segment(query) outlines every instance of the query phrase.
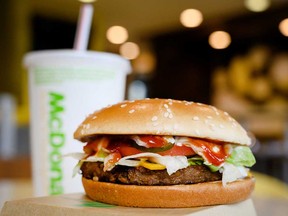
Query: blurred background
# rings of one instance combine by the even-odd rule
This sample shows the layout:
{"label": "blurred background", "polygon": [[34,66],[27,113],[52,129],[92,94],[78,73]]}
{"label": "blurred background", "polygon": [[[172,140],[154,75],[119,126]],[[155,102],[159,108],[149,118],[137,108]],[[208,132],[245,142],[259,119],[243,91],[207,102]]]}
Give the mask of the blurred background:
{"label": "blurred background", "polygon": [[[212,104],[228,112],[246,128],[254,134],[257,140],[253,148],[257,161],[253,170],[266,176],[271,185],[272,179],[281,183],[281,189],[288,190],[282,183],[288,183],[288,37],[288,1],[283,0],[170,0],[99,0],[94,3],[94,15],[88,50],[118,53],[131,60],[133,71],[127,78],[127,99],[135,99],[147,97],[169,98],[195,101]],[[8,180],[29,179],[31,175],[29,141],[29,111],[27,74],[22,63],[23,56],[27,51],[53,49],[71,49],[73,45],[80,5],[77,0],[0,0],[0,167],[0,181],[8,183],[3,188],[9,191]]]}

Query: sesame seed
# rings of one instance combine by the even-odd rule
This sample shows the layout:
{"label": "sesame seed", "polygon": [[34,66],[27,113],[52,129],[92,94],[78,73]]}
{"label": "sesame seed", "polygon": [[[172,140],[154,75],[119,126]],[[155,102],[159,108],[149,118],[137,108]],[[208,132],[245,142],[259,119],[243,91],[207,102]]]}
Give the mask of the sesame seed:
{"label": "sesame seed", "polygon": [[173,118],[173,114],[171,112],[169,115],[170,120],[171,119]]}
{"label": "sesame seed", "polygon": [[213,117],[211,116],[207,116],[208,119],[213,119]]}
{"label": "sesame seed", "polygon": [[226,112],[224,112],[224,115],[228,116],[230,115]]}
{"label": "sesame seed", "polygon": [[233,122],[237,121],[231,117],[229,117],[229,121]]}
{"label": "sesame seed", "polygon": [[202,106],[204,104],[197,102],[196,104],[200,106]]}
{"label": "sesame seed", "polygon": [[220,114],[217,108],[213,106],[212,107],[212,108],[216,114],[216,115],[220,115]]}
{"label": "sesame seed", "polygon": [[233,122],[232,125],[232,127],[236,127],[237,126],[236,122]]}
{"label": "sesame seed", "polygon": [[211,124],[209,125],[211,130],[214,131],[215,131],[215,125],[213,124]]}
{"label": "sesame seed", "polygon": [[188,105],[186,106],[191,105],[194,103],[192,102],[186,102],[185,105]]}
{"label": "sesame seed", "polygon": [[134,113],[136,111],[133,109],[128,111],[130,112],[128,113]]}
{"label": "sesame seed", "polygon": [[171,109],[167,108],[167,112],[170,113],[172,112]]}
{"label": "sesame seed", "polygon": [[199,117],[198,116],[194,116],[193,119],[193,120],[198,121],[199,119]]}
{"label": "sesame seed", "polygon": [[153,121],[157,121],[158,119],[158,117],[157,116],[153,116],[151,120]]}
{"label": "sesame seed", "polygon": [[90,128],[90,124],[84,124],[83,127],[83,129],[89,129]]}
{"label": "sesame seed", "polygon": [[164,107],[168,109],[168,105],[166,104],[164,104]]}
{"label": "sesame seed", "polygon": [[119,107],[123,108],[127,106],[127,104],[123,104]]}
{"label": "sesame seed", "polygon": [[97,117],[98,116],[93,116],[92,119],[96,119]]}
{"label": "sesame seed", "polygon": [[171,101],[169,101],[168,104],[171,105],[174,103]]}
{"label": "sesame seed", "polygon": [[218,112],[217,108],[213,106],[209,106],[216,112]]}
{"label": "sesame seed", "polygon": [[167,112],[165,112],[164,115],[164,117],[167,117],[165,118],[169,117],[169,113]]}

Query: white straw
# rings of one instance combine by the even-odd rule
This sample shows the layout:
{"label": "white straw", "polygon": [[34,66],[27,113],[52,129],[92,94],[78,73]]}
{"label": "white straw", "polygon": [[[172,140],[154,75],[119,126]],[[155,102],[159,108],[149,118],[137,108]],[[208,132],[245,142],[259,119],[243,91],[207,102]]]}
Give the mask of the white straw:
{"label": "white straw", "polygon": [[74,42],[74,49],[79,50],[87,50],[90,32],[93,14],[93,5],[91,4],[85,3],[81,5],[77,27],[76,34]]}

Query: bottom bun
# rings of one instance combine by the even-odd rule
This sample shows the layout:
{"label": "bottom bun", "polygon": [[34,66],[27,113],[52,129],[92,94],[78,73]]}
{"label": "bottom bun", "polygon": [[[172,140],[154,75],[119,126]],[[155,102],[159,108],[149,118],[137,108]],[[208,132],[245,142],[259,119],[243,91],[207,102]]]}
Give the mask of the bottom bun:
{"label": "bottom bun", "polygon": [[186,185],[158,186],[148,186],[126,185],[94,181],[83,177],[82,182],[86,193],[88,197],[95,201],[117,205],[123,206],[136,207],[165,208],[195,207],[213,205],[235,203],[247,199],[251,194],[254,188],[255,183],[255,179],[251,177],[243,179],[230,183],[224,188],[221,181]]}

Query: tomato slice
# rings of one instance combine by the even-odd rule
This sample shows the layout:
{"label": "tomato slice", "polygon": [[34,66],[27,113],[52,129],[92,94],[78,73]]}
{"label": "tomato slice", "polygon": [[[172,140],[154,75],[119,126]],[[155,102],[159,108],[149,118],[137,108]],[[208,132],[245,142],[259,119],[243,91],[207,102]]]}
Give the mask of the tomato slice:
{"label": "tomato slice", "polygon": [[183,145],[181,146],[175,145],[170,149],[166,151],[160,152],[157,153],[163,156],[190,156],[195,155],[195,153],[191,147],[188,147]]}
{"label": "tomato slice", "polygon": [[[188,156],[195,155],[195,152],[189,147],[182,145],[184,146],[179,146],[173,145],[173,147],[168,150],[164,151],[158,151],[157,153],[163,156]],[[145,152],[149,152],[147,151],[143,151],[137,148],[133,147],[128,144],[124,143],[118,143],[116,148],[112,151],[117,151],[123,156],[128,156],[137,154]],[[151,149],[157,149],[155,148],[150,148]],[[148,148],[146,148],[146,149],[150,149]],[[156,148],[158,149],[160,149],[160,148]],[[144,148],[143,146],[142,148]]]}
{"label": "tomato slice", "polygon": [[107,149],[111,152],[118,152],[123,156],[128,156],[141,153],[143,152],[139,150],[130,145],[130,144],[123,141],[117,141],[115,142],[110,143]]}
{"label": "tomato slice", "polygon": [[86,144],[83,148],[83,150],[86,154],[90,154],[89,155],[94,153],[97,152],[98,141],[96,140],[92,141],[91,141]]}
{"label": "tomato slice", "polygon": [[146,143],[146,147],[149,148],[156,148],[165,146],[167,142],[163,137],[159,136],[145,135],[141,135],[140,137],[139,135],[139,139],[143,142]]}
{"label": "tomato slice", "polygon": [[143,152],[135,148],[128,145],[123,145],[119,147],[118,150],[122,156],[128,156],[137,154],[142,153],[143,153]]}
{"label": "tomato slice", "polygon": [[[185,145],[175,145],[171,143],[167,142],[167,140],[160,136],[142,135],[138,138],[142,141],[140,142],[145,142],[149,147],[140,146],[130,141],[124,140],[110,140],[109,137],[100,137],[95,140],[88,142],[86,146],[84,146],[84,152],[90,155],[94,154],[101,149],[106,149],[112,153],[119,153],[123,157],[137,154],[147,152],[157,153],[164,156],[189,156],[196,155],[192,148]],[[205,141],[190,138],[192,143],[197,146],[202,148],[205,153],[204,154],[211,157],[211,148],[213,147],[213,143],[211,146]],[[210,152],[206,151],[210,150]]]}
{"label": "tomato slice", "polygon": [[85,153],[90,155],[93,154],[98,151],[102,148],[107,148],[107,147],[109,143],[109,139],[106,137],[102,137],[98,138],[94,140],[87,143],[83,148],[83,150]]}

